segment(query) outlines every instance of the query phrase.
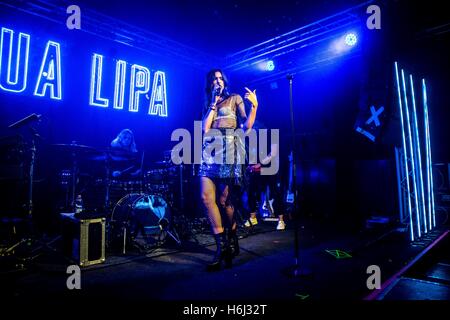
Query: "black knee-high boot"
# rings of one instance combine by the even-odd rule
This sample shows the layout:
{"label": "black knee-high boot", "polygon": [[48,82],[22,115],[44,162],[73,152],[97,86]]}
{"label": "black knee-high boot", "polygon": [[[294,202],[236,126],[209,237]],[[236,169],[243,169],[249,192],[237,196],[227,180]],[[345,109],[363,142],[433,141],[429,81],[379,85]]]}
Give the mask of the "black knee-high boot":
{"label": "black knee-high boot", "polygon": [[227,240],[226,234],[227,233],[223,232],[218,234],[214,234],[214,238],[216,243],[216,251],[214,255],[213,260],[207,266],[207,271],[215,271],[220,270],[221,266],[221,262],[224,261],[225,267],[231,267],[231,255],[229,243]]}
{"label": "black knee-high boot", "polygon": [[228,233],[229,242],[230,242],[231,253],[232,257],[239,255],[240,251],[240,250],[237,233],[237,229],[232,230],[231,228]]}

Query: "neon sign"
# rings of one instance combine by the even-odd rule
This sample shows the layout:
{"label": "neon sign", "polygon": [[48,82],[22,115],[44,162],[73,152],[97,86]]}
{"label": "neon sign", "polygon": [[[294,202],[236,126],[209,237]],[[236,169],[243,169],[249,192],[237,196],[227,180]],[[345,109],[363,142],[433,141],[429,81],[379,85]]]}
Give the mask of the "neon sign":
{"label": "neon sign", "polygon": [[90,97],[89,104],[93,106],[108,107],[109,103],[109,99],[101,98],[100,92],[101,88],[102,78],[102,70],[103,56],[95,54],[94,53],[92,61],[91,76]]}
{"label": "neon sign", "polygon": [[138,112],[139,100],[140,95],[148,92],[149,88],[150,75],[150,71],[145,67],[134,64],[131,68],[130,94],[129,105],[129,111],[134,112]]}
{"label": "neon sign", "polygon": [[6,28],[2,28],[0,42],[0,88],[6,91],[15,92],[23,92],[26,88],[27,82],[28,60],[29,53],[30,35],[23,33],[19,33],[17,50],[15,64],[14,80],[11,80],[11,70],[13,62],[13,39],[14,31]]}
{"label": "neon sign", "polygon": [[50,98],[60,100],[62,99],[61,84],[61,75],[60,52],[60,45],[57,43],[52,41],[48,41],[43,58],[38,77],[35,90],[33,95],[40,96],[45,96],[47,88],[49,88],[50,94]]}
{"label": "neon sign", "polygon": [[[132,64],[128,71],[126,60],[117,60],[115,65],[114,92],[112,97],[106,97],[103,88],[106,82],[103,76],[104,56],[93,52],[91,63],[89,99],[89,106],[108,108],[111,100],[113,109],[122,110],[125,106],[125,91],[126,83],[129,77],[129,89],[128,112],[139,112],[140,101],[144,95],[149,101],[147,114],[163,117],[168,117],[165,73],[161,71],[155,71],[153,75],[153,81],[150,93],[151,73],[147,67],[136,64]],[[28,76],[31,35],[20,32],[15,36],[15,30],[2,27],[0,42],[0,89],[11,92],[18,93],[24,92],[27,88]],[[41,59],[40,67],[35,84],[33,94],[34,96],[47,98],[55,100],[62,100],[63,96],[62,84],[63,80],[62,76],[61,47],[59,43],[54,41],[48,41]]]}

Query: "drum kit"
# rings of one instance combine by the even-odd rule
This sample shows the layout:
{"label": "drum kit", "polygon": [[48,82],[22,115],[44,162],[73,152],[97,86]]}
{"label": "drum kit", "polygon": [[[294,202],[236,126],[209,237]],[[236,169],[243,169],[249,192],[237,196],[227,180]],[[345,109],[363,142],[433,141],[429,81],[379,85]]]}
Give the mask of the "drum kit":
{"label": "drum kit", "polygon": [[[99,149],[72,141],[71,143],[55,144],[47,146],[58,169],[49,180],[58,179],[52,187],[59,185],[59,190],[52,195],[59,213],[73,213],[74,217],[82,220],[100,218],[106,218],[107,244],[111,250],[118,251],[112,246],[119,238],[123,246],[118,248],[122,253],[139,235],[153,237],[159,245],[166,239],[172,239],[180,245],[180,238],[175,230],[177,226],[177,216],[183,212],[183,184],[182,166],[174,166],[167,155],[171,153],[166,151],[164,160],[154,164],[156,168],[144,171],[144,153],[130,153],[111,148]],[[2,204],[8,202],[1,212],[0,221],[3,237],[3,225],[9,239],[0,239],[0,257],[9,256],[23,247],[29,261],[37,257],[35,253],[48,247],[48,243],[42,240],[35,231],[34,206],[34,191],[37,181],[34,177],[36,161],[36,156],[41,139],[36,126],[42,116],[34,113],[12,124],[8,128],[22,131],[15,136],[0,138],[0,183],[1,190],[13,190],[2,197]],[[24,231],[15,236],[18,223],[25,225]],[[9,237],[10,228],[15,237]],[[24,195],[16,195],[20,189]],[[53,168],[52,164],[47,164],[47,168]],[[2,217],[7,210],[8,216]],[[36,244],[36,251],[32,244]],[[26,139],[21,136],[26,134]]]}
{"label": "drum kit", "polygon": [[[57,151],[70,155],[70,169],[61,170],[59,174],[59,184],[65,191],[65,209],[75,213],[76,199],[82,196],[85,211],[75,216],[82,219],[97,216],[103,216],[107,218],[109,244],[115,251],[126,252],[126,248],[140,235],[146,237],[153,234],[153,240],[157,236],[157,242],[170,236],[176,243],[180,244],[179,236],[172,225],[173,215],[181,213],[183,208],[183,165],[176,166],[167,158],[154,164],[153,169],[143,170],[144,158],[144,153],[130,153],[113,149],[98,149],[73,142],[69,144],[56,144],[52,145]],[[92,173],[83,172],[82,167],[94,168]],[[84,177],[88,177],[87,181],[82,182]]]}

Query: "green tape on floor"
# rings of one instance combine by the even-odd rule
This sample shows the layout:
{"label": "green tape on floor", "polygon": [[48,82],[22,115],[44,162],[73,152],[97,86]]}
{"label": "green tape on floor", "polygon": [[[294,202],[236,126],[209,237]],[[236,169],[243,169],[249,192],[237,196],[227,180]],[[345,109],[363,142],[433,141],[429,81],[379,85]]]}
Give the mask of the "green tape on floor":
{"label": "green tape on floor", "polygon": [[336,249],[334,250],[324,250],[328,253],[333,256],[337,259],[353,258],[352,257],[349,253],[348,253],[344,251]]}
{"label": "green tape on floor", "polygon": [[309,298],[310,295],[308,294],[302,294],[304,295],[300,294],[296,294],[294,295],[302,300],[306,300],[305,299]]}

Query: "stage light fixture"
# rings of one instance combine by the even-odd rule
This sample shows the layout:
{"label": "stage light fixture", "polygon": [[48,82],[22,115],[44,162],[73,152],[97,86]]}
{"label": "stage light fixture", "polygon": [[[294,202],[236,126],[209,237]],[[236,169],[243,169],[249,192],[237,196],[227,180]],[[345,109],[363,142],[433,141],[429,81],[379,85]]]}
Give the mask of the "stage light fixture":
{"label": "stage light fixture", "polygon": [[273,60],[269,60],[268,62],[267,60],[266,66],[266,70],[269,71],[273,71],[275,68],[275,64]]}
{"label": "stage light fixture", "polygon": [[357,40],[357,35],[355,33],[351,32],[351,33],[346,34],[345,39],[345,44],[351,47],[356,45],[358,38]]}

